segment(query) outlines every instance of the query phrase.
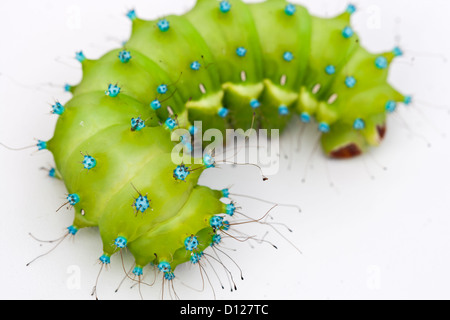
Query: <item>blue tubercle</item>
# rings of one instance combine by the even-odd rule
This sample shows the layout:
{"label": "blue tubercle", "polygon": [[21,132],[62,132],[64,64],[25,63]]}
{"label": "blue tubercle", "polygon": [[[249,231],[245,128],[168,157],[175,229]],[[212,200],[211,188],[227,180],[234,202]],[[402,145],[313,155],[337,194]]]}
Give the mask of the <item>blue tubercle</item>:
{"label": "blue tubercle", "polygon": [[191,63],[190,67],[193,71],[197,71],[200,70],[201,66],[201,64],[197,61],[195,61]]}
{"label": "blue tubercle", "polygon": [[168,90],[168,86],[164,84],[163,84],[159,86],[158,85],[157,92],[160,94],[166,94]]}
{"label": "blue tubercle", "polygon": [[278,109],[278,111],[279,115],[284,116],[289,115],[290,112],[289,109],[286,105],[280,105]]}
{"label": "blue tubercle", "polygon": [[413,97],[411,96],[405,96],[404,100],[404,104],[406,105],[410,105],[413,101]]}
{"label": "blue tubercle", "polygon": [[283,54],[283,59],[288,62],[291,62],[294,58],[294,56],[292,52],[288,51]]}
{"label": "blue tubercle", "polygon": [[214,229],[218,229],[223,226],[223,218],[220,216],[213,216],[210,220],[210,226]]}
{"label": "blue tubercle", "polygon": [[69,234],[74,235],[76,235],[78,231],[78,228],[77,228],[72,225],[73,226],[69,226],[68,229],[67,227]]}
{"label": "blue tubercle", "polygon": [[226,231],[230,229],[230,225],[229,221],[223,221],[223,224],[221,228],[222,230]]}
{"label": "blue tubercle", "polygon": [[231,9],[231,4],[227,1],[221,1],[219,7],[221,12],[224,13],[228,13]]}
{"label": "blue tubercle", "polygon": [[354,35],[354,31],[350,26],[346,26],[343,30],[342,32],[342,36],[347,39],[353,36]]}
{"label": "blue tubercle", "polygon": [[336,73],[336,67],[333,65],[329,65],[325,68],[325,72],[329,75],[332,75]]}
{"label": "blue tubercle", "polygon": [[387,58],[383,56],[378,56],[375,61],[375,65],[377,68],[382,70],[387,68],[388,66],[388,62]]}
{"label": "blue tubercle", "polygon": [[287,4],[285,8],[285,14],[289,16],[293,16],[295,14],[296,10],[296,6],[292,4]]}
{"label": "blue tubercle", "polygon": [[219,109],[218,114],[219,116],[223,118],[227,117],[228,113],[229,115],[229,110],[227,108],[223,107]]}
{"label": "blue tubercle", "polygon": [[85,61],[86,59],[86,58],[83,52],[81,51],[77,52],[76,53],[75,58],[81,63]]}
{"label": "blue tubercle", "polygon": [[173,119],[169,117],[166,121],[165,123],[165,127],[170,130],[173,130],[176,126],[177,128],[177,122]]}
{"label": "blue tubercle", "polygon": [[197,253],[192,253],[190,260],[192,264],[196,264],[200,261],[202,256],[203,256],[203,252],[199,252]]}
{"label": "blue tubercle", "polygon": [[404,54],[403,51],[400,47],[395,47],[392,52],[396,57],[402,56]]}
{"label": "blue tubercle", "polygon": [[210,168],[215,167],[215,159],[208,153],[206,153],[203,157],[203,164],[204,164],[206,168]]}
{"label": "blue tubercle", "polygon": [[301,121],[304,123],[310,123],[311,121],[311,116],[310,114],[306,112],[302,112],[300,116]]}
{"label": "blue tubercle", "polygon": [[53,114],[62,115],[64,113],[65,109],[63,105],[59,102],[56,102],[52,107],[52,112]]}
{"label": "blue tubercle", "polygon": [[236,208],[234,204],[235,203],[231,203],[226,205],[226,214],[230,216],[233,216],[235,212]]}
{"label": "blue tubercle", "polygon": [[69,194],[66,199],[67,199],[68,203],[73,206],[74,206],[78,203],[80,202],[80,198],[78,194]]}
{"label": "blue tubercle", "polygon": [[229,190],[230,189],[223,189],[222,192],[222,196],[225,198],[229,198],[230,193]]}
{"label": "blue tubercle", "polygon": [[50,176],[48,177],[55,178],[56,176],[56,170],[55,168],[51,168],[49,171],[48,175]]}
{"label": "blue tubercle", "polygon": [[128,51],[124,50],[120,52],[118,58],[119,56],[119,60],[123,63],[128,63],[132,58],[131,53]]}
{"label": "blue tubercle", "polygon": [[260,104],[259,100],[255,99],[252,99],[250,102],[250,106],[254,109],[256,109],[260,107],[261,106],[261,102]]}
{"label": "blue tubercle", "polygon": [[173,272],[165,272],[164,275],[164,279],[170,281],[172,281],[175,277],[175,276]]}
{"label": "blue tubercle", "polygon": [[96,159],[91,156],[87,155],[85,155],[84,158],[83,162],[82,162],[85,169],[89,170],[94,168],[97,164],[97,163]]}
{"label": "blue tubercle", "polygon": [[386,111],[390,113],[394,112],[396,109],[397,105],[398,104],[394,101],[391,100],[387,102],[385,106]]}
{"label": "blue tubercle", "polygon": [[330,127],[327,123],[323,122],[322,121],[319,125],[319,131],[323,133],[328,133],[330,131]]}
{"label": "blue tubercle", "polygon": [[138,277],[143,275],[143,268],[138,266],[137,266],[133,269],[132,273],[136,276],[138,276]]}
{"label": "blue tubercle", "polygon": [[240,57],[245,57],[247,52],[247,51],[248,50],[243,47],[239,47],[238,49],[237,47],[236,54]]}
{"label": "blue tubercle", "polygon": [[109,265],[111,263],[110,256],[109,256],[105,254],[103,254],[99,259],[101,263],[105,265]]}
{"label": "blue tubercle", "polygon": [[107,95],[113,98],[114,98],[118,96],[121,90],[121,88],[119,86],[110,84],[108,87],[108,90],[104,93]]}
{"label": "blue tubercle", "polygon": [[185,239],[184,244],[187,251],[191,251],[196,250],[199,244],[198,240],[196,236],[190,236]]}
{"label": "blue tubercle", "polygon": [[188,152],[192,152],[194,148],[193,149],[193,144],[191,142],[191,137],[187,134],[183,135],[180,138],[181,143],[185,146],[185,148]]}
{"label": "blue tubercle", "polygon": [[134,131],[138,131],[142,130],[145,126],[145,121],[139,117],[137,118],[132,118],[131,121],[131,130]]}
{"label": "blue tubercle", "polygon": [[198,128],[196,126],[192,125],[191,127],[190,125],[189,132],[191,135],[195,135],[198,131]]}
{"label": "blue tubercle", "polygon": [[128,240],[124,237],[122,236],[120,236],[116,238],[114,244],[117,248],[122,249],[126,247],[127,245]]}
{"label": "blue tubercle", "polygon": [[365,127],[365,123],[363,119],[357,119],[354,121],[353,128],[356,130],[363,130]]}
{"label": "blue tubercle", "polygon": [[356,10],[357,10],[355,5],[351,4],[350,3],[347,7],[346,12],[349,12],[347,13],[352,14],[356,12]]}
{"label": "blue tubercle", "polygon": [[150,105],[153,110],[157,110],[161,108],[162,107],[161,102],[157,99],[156,99],[152,101]]}
{"label": "blue tubercle", "polygon": [[72,87],[71,85],[67,84],[65,84],[64,87],[64,91],[69,92],[71,91]]}
{"label": "blue tubercle", "polygon": [[177,166],[173,173],[174,178],[177,180],[185,181],[187,177],[190,173],[189,168],[188,168],[184,165],[180,165],[178,166]]}
{"label": "blue tubercle", "polygon": [[135,199],[135,201],[133,205],[136,209],[136,210],[142,212],[140,213],[144,213],[150,206],[150,201],[149,201],[147,196],[145,196],[139,195],[139,197]]}
{"label": "blue tubercle", "polygon": [[164,261],[159,263],[158,268],[161,272],[170,272],[171,270],[171,266],[168,262],[164,262]]}
{"label": "blue tubercle", "polygon": [[131,21],[134,21],[137,17],[136,11],[133,8],[132,10],[128,11],[126,15]]}
{"label": "blue tubercle", "polygon": [[345,80],[345,83],[348,88],[352,88],[355,87],[357,81],[356,80],[353,76],[347,76]]}
{"label": "blue tubercle", "polygon": [[211,246],[217,245],[220,244],[220,243],[222,239],[221,235],[217,234],[215,234],[214,236],[213,234]]}
{"label": "blue tubercle", "polygon": [[37,146],[39,151],[42,150],[48,149],[47,148],[47,143],[46,141],[38,140]]}
{"label": "blue tubercle", "polygon": [[170,28],[170,24],[168,20],[164,19],[160,20],[159,20],[157,25],[158,25],[159,30],[162,32],[167,32]]}

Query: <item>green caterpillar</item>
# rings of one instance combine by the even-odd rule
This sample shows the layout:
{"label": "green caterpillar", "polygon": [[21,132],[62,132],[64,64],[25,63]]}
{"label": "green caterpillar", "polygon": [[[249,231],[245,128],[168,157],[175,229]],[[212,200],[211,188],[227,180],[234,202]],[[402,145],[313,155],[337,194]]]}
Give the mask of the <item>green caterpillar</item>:
{"label": "green caterpillar", "polygon": [[224,133],[231,128],[259,128],[284,130],[294,115],[306,123],[315,122],[322,133],[322,146],[326,155],[336,158],[353,157],[380,143],[386,131],[386,116],[395,110],[398,103],[411,103],[411,98],[396,91],[387,81],[390,62],[402,53],[400,48],[381,54],[372,54],[360,46],[358,36],[351,27],[350,20],[356,8],[350,4],[344,13],[332,19],[312,17],[304,7],[281,0],[270,0],[255,4],[246,4],[239,0],[198,0],[193,10],[182,16],[171,15],[155,21],[141,20],[133,10],[127,13],[133,24],[131,37],[122,48],[113,50],[97,60],[88,60],[81,51],[76,55],[83,67],[83,79],[77,86],[66,86],[74,97],[65,104],[55,103],[52,113],[59,115],[54,136],[50,141],[39,141],[37,148],[51,150],[57,166],[50,174],[63,180],[69,192],[66,205],[73,206],[75,213],[73,225],[68,228],[68,234],[75,235],[81,228],[98,227],[103,245],[101,264],[108,265],[113,255],[125,248],[135,257],[134,275],[142,277],[144,267],[150,265],[162,272],[165,280],[173,281],[177,266],[186,263],[200,264],[205,250],[220,243],[222,234],[233,228],[232,218],[236,210],[235,202],[224,203],[221,199],[229,197],[229,190],[214,190],[197,184],[203,171],[216,165],[214,157],[207,153],[200,159],[193,159],[189,152],[184,155],[183,164],[174,164],[172,157],[174,145],[172,134],[177,128],[187,129],[194,137],[196,129],[193,122],[201,121],[204,129],[218,129]]}

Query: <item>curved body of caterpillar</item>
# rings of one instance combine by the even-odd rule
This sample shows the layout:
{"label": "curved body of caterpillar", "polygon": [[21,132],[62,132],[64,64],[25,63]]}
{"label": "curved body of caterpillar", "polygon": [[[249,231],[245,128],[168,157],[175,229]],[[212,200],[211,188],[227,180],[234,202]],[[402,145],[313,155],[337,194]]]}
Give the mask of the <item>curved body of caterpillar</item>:
{"label": "curved body of caterpillar", "polygon": [[171,159],[173,145],[171,134],[176,127],[191,129],[194,121],[202,121],[205,129],[250,128],[254,122],[259,128],[283,130],[292,115],[300,116],[303,122],[310,122],[315,118],[322,133],[322,146],[328,155],[339,158],[351,157],[365,151],[368,146],[379,144],[384,135],[386,114],[395,110],[396,104],[409,100],[386,83],[389,62],[402,52],[398,49],[384,54],[371,54],[359,45],[358,38],[350,26],[350,18],[355,9],[352,5],[340,16],[330,19],[312,17],[305,8],[278,0],[272,0],[252,5],[236,0],[223,1],[199,0],[194,9],[183,16],[170,16],[154,21],[140,20],[133,11],[128,14],[133,23],[132,34],[124,48],[111,51],[98,60],[89,60],[80,52],[77,56],[83,67],[83,79],[79,85],[68,88],[74,96],[66,105],[55,105],[53,111],[59,118],[53,139],[41,143],[40,149],[48,148],[54,155],[58,176],[62,177],[69,192],[67,203],[75,208],[75,221],[68,230],[72,235],[82,228],[98,226],[103,244],[102,264],[109,264],[112,255],[127,247],[136,259],[135,275],[140,276],[144,267],[151,264],[164,273],[165,279],[172,280],[176,266],[185,262],[198,263],[205,248],[220,242],[220,232],[232,227],[225,217],[233,215],[235,208],[220,201],[228,195],[227,191],[216,191],[196,185],[203,170],[214,165],[214,159],[203,158],[203,163],[189,167],[174,164]]}

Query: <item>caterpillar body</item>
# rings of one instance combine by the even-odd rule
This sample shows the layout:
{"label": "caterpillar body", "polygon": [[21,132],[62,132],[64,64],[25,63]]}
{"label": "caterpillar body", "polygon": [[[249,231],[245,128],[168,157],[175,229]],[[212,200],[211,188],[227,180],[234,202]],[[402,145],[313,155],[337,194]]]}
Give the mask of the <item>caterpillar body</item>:
{"label": "caterpillar body", "polygon": [[399,103],[410,104],[411,98],[400,93],[387,82],[390,62],[403,53],[399,47],[382,54],[372,54],[362,47],[350,21],[356,9],[352,4],[339,16],[329,19],[313,17],[304,7],[279,0],[250,4],[237,0],[222,1],[198,0],[193,10],[181,16],[171,15],[152,21],[141,20],[133,9],[127,14],[132,22],[132,35],[122,48],[113,50],[97,60],[88,60],[81,51],[75,56],[83,68],[83,80],[77,85],[65,87],[74,95],[65,105],[56,102],[51,112],[59,116],[53,139],[38,142],[38,149],[52,151],[56,165],[52,175],[63,179],[68,191],[66,206],[73,207],[75,214],[74,222],[67,230],[67,234],[75,235],[82,228],[99,227],[103,250],[99,259],[102,265],[110,264],[112,256],[126,248],[135,258],[134,275],[140,277],[148,265],[160,271],[166,281],[173,281],[177,266],[186,263],[199,264],[206,249],[219,243],[222,235],[233,227],[232,219],[237,207],[233,202],[225,203],[222,198],[229,198],[229,189],[215,190],[197,184],[203,171],[216,165],[214,157],[207,153],[195,162],[189,153],[185,154],[183,163],[198,163],[192,165],[174,164],[171,157],[174,146],[171,134],[178,128],[185,128],[195,137],[195,121],[201,121],[204,129],[218,129],[224,133],[231,128],[259,128],[284,130],[292,117],[298,117],[305,123],[315,122],[322,135],[321,144],[326,155],[335,158],[348,158],[362,154],[371,146],[379,145],[386,132],[386,116],[395,110]]}

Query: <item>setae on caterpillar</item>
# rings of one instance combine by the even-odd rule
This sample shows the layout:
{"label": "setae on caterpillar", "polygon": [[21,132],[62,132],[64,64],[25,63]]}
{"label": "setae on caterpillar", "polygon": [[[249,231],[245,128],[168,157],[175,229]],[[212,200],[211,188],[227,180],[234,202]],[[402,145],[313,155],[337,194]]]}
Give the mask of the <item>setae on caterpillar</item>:
{"label": "setae on caterpillar", "polygon": [[[370,55],[360,47],[355,34],[348,27],[351,9],[336,19],[315,19],[299,6],[294,9],[283,1],[269,1],[261,4],[247,5],[240,2],[200,1],[192,11],[180,17],[170,16],[150,22],[142,20],[130,13],[133,24],[133,35],[123,48],[117,49],[94,62],[79,54],[78,59],[82,62],[84,77],[80,85],[70,87],[74,99],[63,105],[55,104],[54,113],[60,115],[54,138],[38,144],[41,149],[47,148],[54,154],[57,165],[56,174],[61,176],[68,188],[67,204],[75,207],[76,220],[68,233],[73,233],[85,226],[99,226],[105,248],[102,263],[124,246],[137,257],[135,275],[139,276],[142,268],[150,262],[157,266],[169,262],[170,268],[162,269],[163,275],[169,277],[178,264],[204,250],[196,243],[209,244],[223,225],[210,219],[218,214],[226,214],[227,209],[217,200],[224,195],[218,191],[197,187],[197,180],[207,163],[192,167],[173,164],[169,156],[173,147],[169,132],[174,126],[190,129],[195,120],[201,120],[204,126],[224,130],[228,128],[284,128],[291,117],[299,117],[306,122],[317,119],[317,126],[323,133],[322,144],[326,153],[334,157],[352,156],[365,151],[368,145],[379,143],[384,133],[384,115],[394,109],[393,105],[406,99],[385,83],[387,64],[398,51],[383,55]],[[175,235],[166,237],[175,243],[164,253],[157,253],[166,244],[157,235],[164,225]],[[296,22],[297,28],[281,23],[268,23],[270,30],[264,29],[271,16]],[[174,216],[185,216],[193,230],[182,231],[174,226],[181,225]],[[148,243],[154,244],[153,253],[140,260],[140,252],[149,247]],[[232,30],[222,27],[231,17],[240,27]],[[363,109],[346,107],[344,101],[354,101],[355,105],[367,107]],[[194,226],[196,221],[209,221],[209,225]],[[373,95],[366,95],[365,80]],[[326,54],[335,58],[324,64]],[[223,57],[220,50],[224,45],[228,46]],[[189,206],[192,210],[192,215],[184,214]],[[118,221],[132,221],[127,227]],[[76,124],[85,123],[81,131]],[[203,236],[202,227],[210,231]],[[111,198],[112,190],[120,191]],[[363,66],[373,67],[369,73]],[[331,33],[337,37],[326,40]],[[196,216],[202,211],[207,217]],[[301,31],[301,37],[291,29]],[[205,214],[205,207],[213,211]],[[348,68],[348,63],[354,63],[353,68]],[[324,47],[313,48],[316,43]],[[241,34],[244,29],[250,34]]]}

